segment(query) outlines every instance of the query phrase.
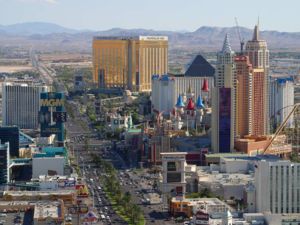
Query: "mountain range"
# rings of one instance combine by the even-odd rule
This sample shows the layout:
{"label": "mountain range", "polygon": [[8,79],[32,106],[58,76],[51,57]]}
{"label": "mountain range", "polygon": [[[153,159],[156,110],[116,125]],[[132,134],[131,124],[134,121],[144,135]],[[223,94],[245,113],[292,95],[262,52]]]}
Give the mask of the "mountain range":
{"label": "mountain range", "polygon": [[[78,47],[79,51],[83,50],[89,52],[91,51],[91,44],[94,36],[126,36],[149,35],[163,35],[168,36],[170,49],[183,49],[190,50],[197,49],[200,51],[212,51],[219,50],[221,47],[226,33],[230,34],[230,40],[233,48],[237,50],[240,42],[236,27],[215,27],[203,26],[193,32],[179,31],[162,31],[146,29],[129,29],[115,28],[103,31],[81,30],[70,29],[52,23],[34,22],[29,23],[24,23],[9,25],[0,25],[0,45],[6,44],[7,46],[22,42],[25,44],[33,45],[39,48],[43,48],[62,49],[62,47],[70,50]],[[294,50],[300,50],[300,32],[261,31],[260,35],[262,39],[266,40],[270,49],[282,51]],[[242,39],[246,41],[252,38],[253,29],[241,27],[239,28]]]}

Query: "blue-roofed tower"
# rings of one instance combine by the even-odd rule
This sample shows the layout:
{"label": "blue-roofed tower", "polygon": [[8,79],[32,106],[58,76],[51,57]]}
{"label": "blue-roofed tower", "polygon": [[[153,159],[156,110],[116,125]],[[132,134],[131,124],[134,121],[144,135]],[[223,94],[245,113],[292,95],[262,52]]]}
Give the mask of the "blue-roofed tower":
{"label": "blue-roofed tower", "polygon": [[184,108],[185,107],[182,96],[180,94],[177,99],[176,107],[179,108]]}
{"label": "blue-roofed tower", "polygon": [[199,94],[196,104],[197,109],[204,109],[205,107],[203,103],[203,101],[200,95]]}

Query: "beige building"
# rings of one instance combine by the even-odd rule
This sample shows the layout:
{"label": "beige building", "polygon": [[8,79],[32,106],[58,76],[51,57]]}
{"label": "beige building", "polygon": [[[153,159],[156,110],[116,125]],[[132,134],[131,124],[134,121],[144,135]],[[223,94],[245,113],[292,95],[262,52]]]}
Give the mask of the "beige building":
{"label": "beige building", "polygon": [[248,135],[252,133],[252,117],[253,119],[252,110],[252,103],[253,105],[252,97],[252,82],[253,78],[252,73],[252,66],[249,61],[249,57],[244,55],[239,55],[235,57],[236,68],[237,74],[237,93],[236,100],[237,104],[236,111],[237,109],[236,120],[236,136],[241,137]]}
{"label": "beige building", "polygon": [[139,36],[134,38],[126,37],[95,37],[93,41],[93,81],[101,88],[115,88],[128,89],[133,91],[146,92],[151,91],[151,78],[154,73],[159,75],[166,74],[168,70],[168,37],[164,36]]}
{"label": "beige building", "polygon": [[268,122],[269,114],[269,89],[268,85],[269,63],[269,51],[267,48],[267,41],[260,39],[259,32],[259,28],[256,24],[254,31],[252,40],[248,41],[246,45],[246,52],[249,57],[251,63],[253,68],[253,104],[253,115],[255,115],[252,125],[252,134],[257,135],[264,135],[268,133],[269,127],[269,120]]}

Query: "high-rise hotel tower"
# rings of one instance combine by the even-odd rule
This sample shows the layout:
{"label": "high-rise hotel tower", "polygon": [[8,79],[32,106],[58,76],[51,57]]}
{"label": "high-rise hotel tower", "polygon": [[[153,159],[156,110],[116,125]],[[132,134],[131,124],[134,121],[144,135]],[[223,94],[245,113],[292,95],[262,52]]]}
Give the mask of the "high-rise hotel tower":
{"label": "high-rise hotel tower", "polygon": [[151,91],[151,77],[155,74],[160,75],[168,73],[168,38],[164,36],[140,36],[136,37],[94,37],[93,44],[93,79],[99,88],[115,88],[128,89],[132,91],[145,92]]}
{"label": "high-rise hotel tower", "polygon": [[40,107],[40,93],[45,91],[49,88],[43,84],[37,83],[27,83],[7,82],[2,83],[2,126],[11,126],[15,125],[22,129],[37,129],[39,123],[38,118],[38,114]]}
{"label": "high-rise hotel tower", "polygon": [[252,135],[264,135],[268,133],[269,127],[269,89],[268,85],[269,79],[269,51],[267,48],[267,44],[265,40],[261,40],[259,36],[259,25],[255,25],[254,31],[252,40],[248,41],[246,45],[246,52],[249,57],[250,61],[252,65],[252,92],[253,90],[252,97],[253,105],[252,112],[255,117],[252,121]]}
{"label": "high-rise hotel tower", "polygon": [[255,117],[252,112],[253,104],[252,87],[253,77],[252,70],[252,66],[247,55],[241,53],[235,57],[236,68],[237,78],[237,91],[236,100],[237,104],[236,111],[236,136],[243,138],[246,135],[252,134],[252,122]]}
{"label": "high-rise hotel tower", "polygon": [[228,35],[226,35],[223,46],[222,50],[218,53],[217,58],[216,72],[215,76],[216,84],[215,88],[213,89],[212,102],[212,148],[213,152],[231,152],[234,147],[235,128],[236,100],[236,66],[234,61],[235,53],[233,52],[229,43]]}

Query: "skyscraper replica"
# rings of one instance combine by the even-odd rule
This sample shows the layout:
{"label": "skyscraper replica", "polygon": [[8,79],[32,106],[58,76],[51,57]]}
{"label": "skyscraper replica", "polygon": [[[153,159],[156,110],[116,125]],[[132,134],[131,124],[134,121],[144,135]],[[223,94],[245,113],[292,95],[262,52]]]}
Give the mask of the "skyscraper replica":
{"label": "skyscraper replica", "polygon": [[213,152],[231,152],[234,147],[235,125],[236,103],[236,68],[234,60],[235,54],[232,50],[229,42],[228,35],[226,35],[223,46],[222,50],[218,53],[217,58],[216,73],[215,77],[216,81],[216,85],[213,90],[212,101],[212,148]]}
{"label": "skyscraper replica", "polygon": [[124,37],[95,37],[93,41],[93,81],[101,88],[115,88],[128,89],[132,91],[147,92],[151,91],[151,79],[154,74],[160,75],[168,73],[168,38],[164,36],[139,36],[134,38]]}
{"label": "skyscraper replica", "polygon": [[2,126],[11,126],[15,125],[22,129],[38,129],[38,114],[40,106],[40,93],[47,90],[47,87],[41,84],[37,83],[29,84],[25,83],[5,82],[2,85],[2,122]]}
{"label": "skyscraper replica", "polygon": [[252,73],[252,65],[250,64],[249,57],[242,53],[235,57],[236,68],[237,74],[237,93],[236,98],[237,106],[236,111],[237,109],[236,118],[236,136],[241,137],[247,135],[252,134],[252,121],[254,117],[252,113],[253,103],[252,98],[252,84],[253,80]]}
{"label": "skyscraper replica", "polygon": [[246,45],[246,52],[249,57],[251,63],[253,68],[252,72],[253,80],[252,84],[253,90],[252,97],[253,95],[253,107],[252,112],[255,117],[252,121],[252,135],[264,135],[268,133],[269,127],[269,90],[268,85],[269,63],[269,51],[267,48],[267,44],[265,40],[261,40],[259,36],[259,25],[255,25],[254,31],[252,40],[248,41]]}

